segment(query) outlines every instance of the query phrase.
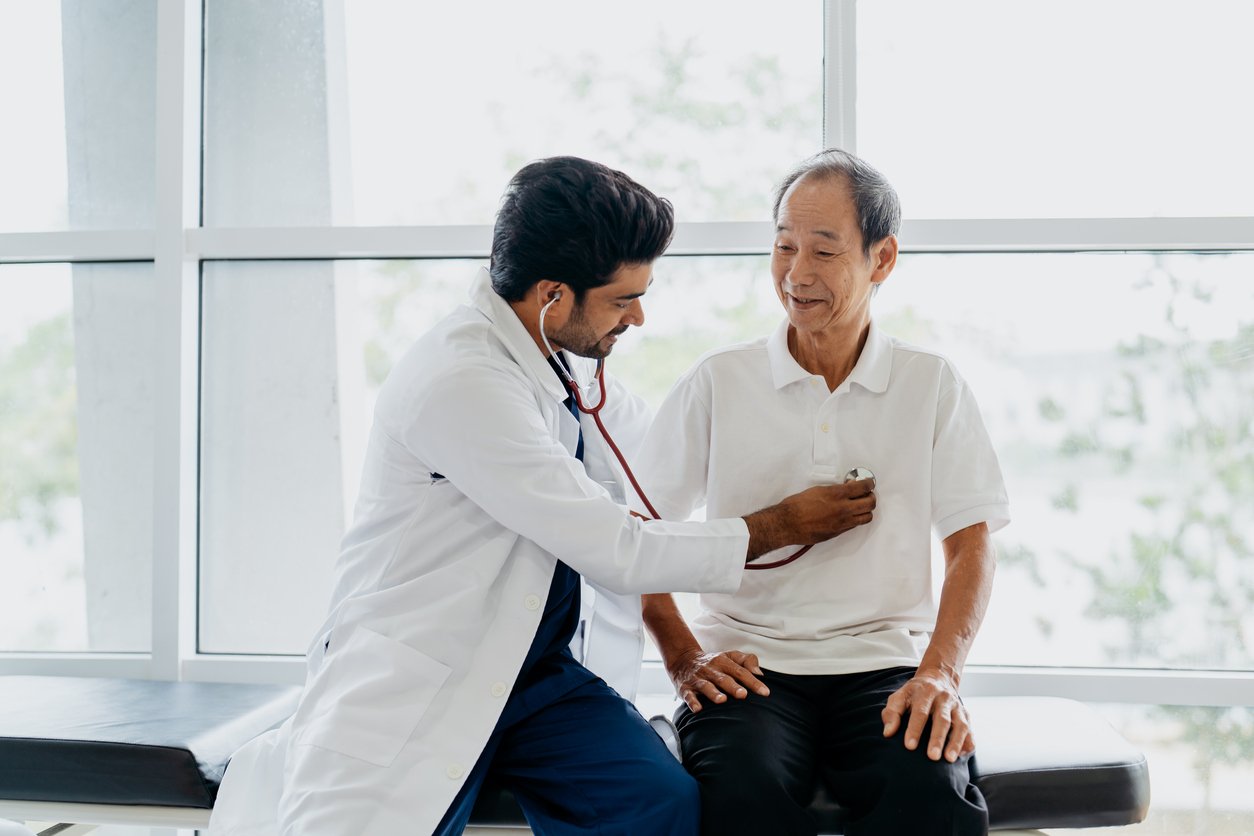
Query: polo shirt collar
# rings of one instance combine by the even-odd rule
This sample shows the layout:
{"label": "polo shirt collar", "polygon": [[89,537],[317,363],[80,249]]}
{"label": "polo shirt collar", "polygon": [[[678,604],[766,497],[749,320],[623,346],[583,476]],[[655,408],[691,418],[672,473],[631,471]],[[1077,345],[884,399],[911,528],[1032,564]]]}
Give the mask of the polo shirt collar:
{"label": "polo shirt collar", "polygon": [[557,401],[565,401],[569,393],[511,306],[492,287],[489,271],[481,267],[471,286],[470,297],[473,304],[495,327],[497,333],[513,358],[535,382],[539,387]]}
{"label": "polo shirt collar", "polygon": [[[842,386],[855,383],[871,392],[883,393],[887,388],[891,372],[892,350],[891,339],[880,330],[872,318],[866,342],[854,368]],[[799,365],[788,348],[789,321],[786,317],[767,340],[767,354],[775,388],[779,390],[793,383],[811,378],[812,374]]]}

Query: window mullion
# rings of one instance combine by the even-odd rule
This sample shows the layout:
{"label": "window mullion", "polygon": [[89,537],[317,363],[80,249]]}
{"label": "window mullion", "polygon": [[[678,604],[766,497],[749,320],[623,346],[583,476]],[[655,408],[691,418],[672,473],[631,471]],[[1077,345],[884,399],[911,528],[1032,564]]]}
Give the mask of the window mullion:
{"label": "window mullion", "polygon": [[825,148],[839,147],[856,154],[856,0],[826,0],[824,12],[824,93],[823,144]]}
{"label": "window mullion", "polygon": [[156,189],[155,275],[157,304],[154,463],[151,676],[161,679],[179,679],[181,659],[195,653],[195,575],[197,475],[198,264],[185,256],[184,231],[197,223],[199,200],[199,126],[201,9],[198,0],[178,0],[158,6]]}

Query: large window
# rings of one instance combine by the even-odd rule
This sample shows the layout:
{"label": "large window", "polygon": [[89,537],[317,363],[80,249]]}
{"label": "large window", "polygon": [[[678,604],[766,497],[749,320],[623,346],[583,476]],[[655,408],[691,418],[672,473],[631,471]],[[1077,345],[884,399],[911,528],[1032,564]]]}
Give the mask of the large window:
{"label": "large window", "polygon": [[[886,331],[947,353],[975,390],[1008,480],[1015,522],[998,535],[998,586],[963,685],[972,693],[1051,693],[1102,702],[1137,742],[1197,766],[1181,767],[1175,809],[1240,808],[1227,783],[1248,774],[1254,679],[1254,170],[1248,163],[1251,11],[1242,4],[1133,2],[1010,4],[979,0],[791,0],[785,3],[412,3],[399,0],[69,0],[0,5],[0,109],[12,130],[0,131],[0,671],[300,682],[303,651],[324,611],[339,538],[350,520],[375,390],[410,342],[463,298],[472,271],[486,259],[493,213],[509,174],[534,157],[575,153],[616,165],[675,202],[680,228],[646,301],[647,323],[617,347],[609,368],[654,405],[703,350],[768,333],[781,316],[767,270],[771,185],[793,162],[827,144],[856,149],[899,187],[906,215],[899,268],[873,304]],[[651,660],[641,682],[659,696],[668,683]]]}

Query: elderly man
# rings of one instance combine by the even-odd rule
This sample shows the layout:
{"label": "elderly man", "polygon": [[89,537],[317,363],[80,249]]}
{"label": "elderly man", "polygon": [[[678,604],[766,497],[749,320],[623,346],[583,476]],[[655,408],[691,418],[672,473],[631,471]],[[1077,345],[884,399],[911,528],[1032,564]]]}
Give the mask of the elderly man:
{"label": "elderly man", "polygon": [[[643,486],[662,518],[685,519],[704,502],[711,518],[734,516],[776,497],[865,468],[874,473],[875,510],[859,519],[859,526],[770,571],[748,573],[736,592],[702,594],[703,610],[689,628],[669,595],[645,595],[644,616],[684,705],[676,713],[688,770],[701,784],[703,832],[711,834],[814,834],[816,827],[805,811],[819,780],[850,813],[848,834],[971,834],[987,832],[987,811],[969,772],[974,740],[958,691],[963,664],[986,608],[996,562],[989,534],[1008,522],[1008,503],[999,467],[971,391],[948,360],[934,352],[903,343],[880,331],[871,314],[871,298],[895,267],[900,211],[897,194],[881,174],[850,153],[830,149],[802,163],[777,191],[771,272],[787,318],[770,337],[708,353],[678,382],[660,410],[638,460]],[[938,608],[933,599],[930,540],[933,533],[944,543],[945,575]],[[776,563],[789,555],[778,551],[760,562]],[[674,453],[675,438],[686,439],[682,456]]]}

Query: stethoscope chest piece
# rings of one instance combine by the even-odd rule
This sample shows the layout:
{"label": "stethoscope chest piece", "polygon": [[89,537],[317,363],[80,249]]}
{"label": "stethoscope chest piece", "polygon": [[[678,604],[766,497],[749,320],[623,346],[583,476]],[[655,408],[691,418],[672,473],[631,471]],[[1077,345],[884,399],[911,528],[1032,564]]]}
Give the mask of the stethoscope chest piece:
{"label": "stethoscope chest piece", "polygon": [[867,479],[874,479],[874,473],[868,468],[859,466],[852,469],[846,474],[844,480],[845,482],[866,480]]}

